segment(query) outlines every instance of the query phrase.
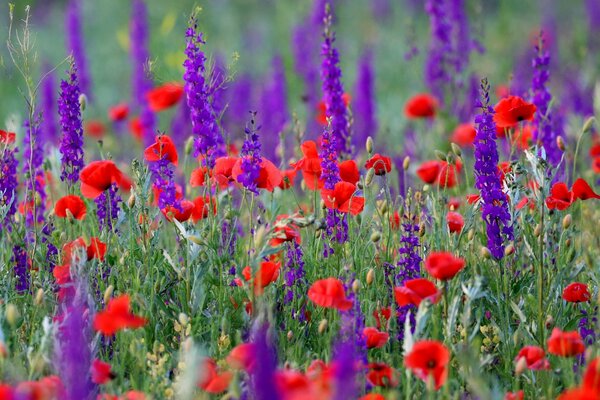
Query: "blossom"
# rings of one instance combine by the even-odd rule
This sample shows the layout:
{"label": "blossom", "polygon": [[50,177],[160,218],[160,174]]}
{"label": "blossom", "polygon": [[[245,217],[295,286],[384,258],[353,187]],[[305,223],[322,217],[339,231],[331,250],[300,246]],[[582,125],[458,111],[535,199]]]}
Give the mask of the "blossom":
{"label": "blossom", "polygon": [[[211,212],[215,216],[217,212],[217,206],[216,201],[208,196],[197,196],[193,201],[194,207],[191,216],[194,223],[200,220],[207,218]],[[210,209],[212,204],[212,210]]]}
{"label": "blossom", "polygon": [[317,144],[313,141],[306,141],[301,144],[301,150],[303,154],[303,158],[292,164],[291,165],[296,171],[301,170],[306,187],[310,190],[314,190],[321,189],[323,185],[323,181],[321,179],[322,170],[321,163],[322,162],[317,150]]}
{"label": "blossom", "polygon": [[195,204],[188,200],[180,200],[178,206],[168,205],[160,210],[168,221],[172,221],[173,218],[180,222],[184,222],[190,219],[193,213],[195,208]]}
{"label": "blossom", "polygon": [[[281,263],[277,263],[272,261],[263,261],[260,265],[258,270],[254,277],[253,284],[254,288],[254,292],[257,296],[264,292],[264,288],[268,286],[272,283],[276,281],[279,276],[280,266],[281,268]],[[250,280],[250,275],[251,271],[250,267],[246,267],[244,271],[246,276],[246,280]]]}
{"label": "blossom", "polygon": [[128,295],[124,294],[110,300],[105,310],[97,313],[94,318],[93,325],[95,330],[106,336],[112,336],[117,332],[124,329],[134,329],[142,327],[148,323],[146,319],[131,313],[130,300]]}
{"label": "blossom", "polygon": [[377,328],[371,327],[367,327],[363,329],[362,333],[366,340],[366,345],[368,349],[375,348],[380,348],[384,346],[387,342],[389,338],[389,334],[385,332],[380,332]]}
{"label": "blossom", "polygon": [[61,218],[67,218],[67,212],[68,210],[72,217],[78,220],[81,220],[85,218],[87,211],[86,205],[80,197],[76,195],[68,195],[64,196],[57,201],[55,205],[54,211],[57,216]]}
{"label": "blossom", "polygon": [[165,135],[157,136],[154,143],[145,149],[144,154],[144,158],[149,162],[155,162],[160,160],[164,158],[176,166],[178,165],[178,157],[177,150],[174,143],[169,136]]}
{"label": "blossom", "polygon": [[367,160],[365,164],[365,168],[369,169],[373,168],[376,175],[384,175],[390,172],[392,167],[391,163],[391,159],[389,157],[383,156],[378,153],[374,154],[369,160]]}
{"label": "blossom", "polygon": [[577,331],[564,332],[557,328],[554,328],[550,337],[547,342],[548,348],[548,352],[555,355],[565,357],[569,357],[583,353],[585,350],[585,346],[580,335]]}
{"label": "blossom", "polygon": [[600,393],[600,358],[596,357],[595,359],[591,360],[588,364],[585,372],[583,378],[582,386],[592,391],[597,391],[595,392]]}
{"label": "blossom", "polygon": [[460,213],[455,212],[451,211],[446,214],[446,219],[448,228],[451,233],[460,233],[462,230],[464,226],[464,219]]}
{"label": "blossom", "polygon": [[357,165],[354,160],[346,160],[338,163],[339,176],[341,180],[356,185],[360,178],[360,173]]}
{"label": "blossom", "polygon": [[79,178],[79,173],[82,169],[84,165],[83,154],[83,130],[79,100],[80,92],[78,81],[76,65],[72,63],[68,81],[62,80],[60,85],[61,89],[60,96],[58,102],[58,110],[60,117],[60,123],[62,131],[62,135],[60,147],[61,159],[61,180],[66,181],[70,184],[76,183]]}
{"label": "blossom", "polygon": [[500,100],[500,101],[494,108],[494,113],[493,120],[496,126],[500,128],[510,128],[516,126],[519,122],[532,120],[537,109],[536,104],[528,103],[519,96],[509,96]]}
{"label": "blossom", "polygon": [[226,391],[233,377],[232,373],[228,371],[219,371],[216,362],[210,358],[206,358],[203,363],[202,372],[201,377],[197,384],[197,386],[207,393],[218,394]]}
{"label": "blossom", "polygon": [[251,372],[256,366],[256,347],[254,343],[242,343],[233,348],[230,352],[226,359],[227,363],[234,369],[242,369],[247,372]]}
{"label": "blossom", "polygon": [[438,100],[433,96],[424,92],[419,94],[415,95],[408,100],[405,106],[404,112],[408,119],[431,118],[435,116],[437,111],[438,105]]}
{"label": "blossom", "polygon": [[[258,174],[255,178],[253,183],[257,189],[264,189],[271,192],[283,182],[282,172],[270,161],[263,157],[258,165]],[[243,165],[243,158],[238,158],[231,171],[231,176],[239,183],[246,182],[242,171]]]}
{"label": "blossom", "polygon": [[176,82],[169,82],[171,83],[166,83],[147,92],[146,97],[150,110],[154,112],[162,111],[171,107],[178,103],[184,92],[183,86]]}
{"label": "blossom", "polygon": [[451,165],[445,161],[431,160],[422,163],[416,171],[418,177],[428,184],[436,184],[444,188],[452,188],[458,183],[458,174],[463,166],[458,159],[455,165]]}
{"label": "blossom", "polygon": [[127,118],[129,114],[129,105],[126,103],[119,103],[119,104],[109,107],[108,114],[109,118],[113,121],[116,122],[121,121],[127,119]]}
{"label": "blossom", "polygon": [[574,282],[565,287],[562,294],[563,299],[569,302],[575,303],[584,302],[589,302],[591,295],[588,289],[588,285],[578,282]]}
{"label": "blossom", "polygon": [[308,292],[309,299],[314,303],[319,306],[327,308],[334,308],[342,311],[346,311],[352,307],[353,302],[346,297],[343,284],[340,280],[332,277],[319,280],[312,284]]}
{"label": "blossom", "polygon": [[114,375],[111,370],[111,365],[98,359],[94,359],[92,363],[91,370],[91,378],[93,383],[98,384],[104,384],[113,379]]}
{"label": "blossom", "polygon": [[458,125],[454,130],[451,136],[451,141],[461,146],[472,146],[474,142],[477,132],[473,124],[471,123],[464,123]]}
{"label": "blossom", "polygon": [[79,177],[81,181],[81,192],[84,197],[94,199],[101,195],[104,191],[109,189],[113,183],[128,186],[124,176],[112,161],[106,160],[90,162],[87,166],[81,170]]}
{"label": "blossom", "polygon": [[356,186],[347,182],[343,181],[336,183],[333,190],[325,189],[321,190],[321,195],[326,207],[332,210],[336,210],[343,213],[350,213],[353,215],[357,215],[361,213],[364,207],[364,198],[359,196],[355,196]]}
{"label": "blossom", "polygon": [[572,203],[578,199],[582,200],[593,199],[600,199],[600,195],[594,192],[587,182],[581,178],[578,178],[573,184],[570,191],[565,182],[555,182],[551,188],[550,194],[546,199],[546,206],[550,209],[554,209],[563,210],[569,207]]}
{"label": "blossom", "polygon": [[575,387],[577,388],[566,389],[556,400],[599,400],[600,396],[595,390],[585,387]]}
{"label": "blossom", "polygon": [[417,278],[404,281],[402,286],[396,287],[394,290],[394,294],[396,301],[399,306],[413,305],[418,307],[423,300],[428,300],[432,303],[436,303],[441,298],[441,293],[434,283],[425,278]]}
{"label": "blossom", "polygon": [[524,357],[527,367],[532,370],[536,370],[549,369],[550,367],[549,361],[545,358],[545,354],[544,350],[540,347],[536,346],[524,346],[519,352],[514,361],[517,362]]}
{"label": "blossom", "polygon": [[407,368],[411,369],[414,374],[426,383],[431,379],[437,391],[446,381],[448,374],[448,364],[450,360],[450,352],[442,343],[432,340],[422,340],[416,342],[404,359],[404,363]]}
{"label": "blossom", "polygon": [[434,278],[442,280],[447,280],[451,279],[465,267],[465,260],[459,257],[455,257],[452,253],[444,252],[431,252],[424,262],[425,268]]}
{"label": "blossom", "polygon": [[372,362],[367,365],[368,371],[366,377],[369,383],[375,386],[386,387],[393,387],[398,385],[398,381],[395,376],[395,370],[387,364],[378,362]]}

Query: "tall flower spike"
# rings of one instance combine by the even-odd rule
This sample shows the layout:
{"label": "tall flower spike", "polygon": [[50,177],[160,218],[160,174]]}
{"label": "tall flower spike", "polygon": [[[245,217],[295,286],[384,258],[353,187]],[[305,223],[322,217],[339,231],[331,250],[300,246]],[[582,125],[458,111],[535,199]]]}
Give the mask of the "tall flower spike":
{"label": "tall flower spike", "polygon": [[352,143],[356,149],[362,148],[368,137],[376,138],[377,124],[375,116],[375,101],[374,84],[373,61],[373,54],[371,50],[366,50],[361,57],[358,66],[358,74],[355,91],[356,95],[355,105],[353,110],[354,118],[354,123],[352,139]]}
{"label": "tall flower spike", "polygon": [[269,342],[269,332],[267,322],[259,326],[259,322],[255,322],[255,324],[252,341],[255,347],[256,363],[251,375],[252,390],[256,399],[267,400],[277,400],[281,398],[276,383],[275,374],[277,366],[277,348]]}
{"label": "tall flower spike", "polygon": [[475,162],[474,166],[476,180],[475,184],[480,193],[482,201],[482,217],[486,224],[488,242],[488,248],[493,256],[497,259],[501,259],[504,254],[504,242],[505,238],[509,240],[514,236],[506,197],[503,192],[498,164],[499,159],[496,141],[496,128],[493,118],[494,111],[490,104],[489,94],[490,86],[485,77],[481,83],[482,97],[479,103],[482,112],[475,117],[475,122],[478,126],[474,144],[475,148]]}
{"label": "tall flower spike", "polygon": [[277,146],[281,146],[281,152],[285,151],[286,147],[285,143],[280,143],[279,137],[289,119],[287,104],[286,81],[284,67],[282,60],[280,56],[275,56],[272,62],[272,72],[263,90],[261,101],[262,115],[268,117],[263,120],[262,131],[264,155],[270,160],[274,161],[276,165],[280,164],[280,153]]}
{"label": "tall flower spike", "polygon": [[56,115],[55,81],[55,73],[51,70],[51,66],[49,64],[45,64],[43,68],[45,74],[42,82],[40,100],[42,108],[42,119],[41,123],[42,139],[41,141],[43,144],[48,143],[55,144],[58,139]]}
{"label": "tall flower spike", "polygon": [[41,147],[40,122],[39,117],[31,124],[27,119],[24,123],[25,133],[24,143],[23,167],[22,171],[25,178],[26,198],[25,197],[26,222],[27,226],[32,226],[36,223],[41,223],[44,219],[44,212],[46,196],[43,184],[44,178],[43,164],[44,158],[43,151]]}
{"label": "tall flower spike", "polygon": [[197,23],[196,16],[192,14],[186,33],[186,59],[183,65],[185,69],[184,75],[186,99],[189,106],[193,132],[195,136],[194,157],[202,156],[204,165],[213,168],[215,157],[218,153],[218,147],[223,141],[209,97],[209,84],[205,80],[206,68],[206,58],[200,47],[205,44],[201,32],[197,32]]}
{"label": "tall flower spike", "polygon": [[120,206],[121,198],[118,194],[118,185],[114,182],[108,190],[104,192],[94,200],[97,207],[97,214],[100,230],[104,229],[105,226],[108,230],[112,230],[113,222],[117,219]]}
{"label": "tall flower spike", "polygon": [[73,186],[79,179],[79,172],[84,167],[83,132],[80,104],[79,102],[80,92],[76,65],[72,63],[68,81],[62,80],[60,96],[58,102],[58,110],[60,117],[60,123],[62,131],[62,137],[60,146],[61,160],[61,180],[66,181],[69,186]]}
{"label": "tall flower spike", "polygon": [[18,185],[17,174],[17,170],[18,162],[15,156],[18,150],[14,145],[14,139],[9,139],[10,133],[7,133],[5,141],[0,135],[0,207],[7,207],[6,213],[0,221],[0,230],[6,229],[10,230],[12,219],[17,210],[17,189]]}
{"label": "tall flower spike", "polygon": [[[398,271],[395,277],[395,285],[402,286],[406,281],[420,277],[420,264],[422,260],[419,253],[420,248],[419,231],[419,227],[416,223],[416,217],[406,216],[406,221],[401,225],[402,233],[400,240],[399,259],[397,265]],[[411,310],[411,327],[415,327],[415,306],[408,305],[397,308],[398,340],[402,342],[404,338],[404,331],[406,316]]]}
{"label": "tall flower spike", "polygon": [[431,33],[428,55],[425,68],[425,81],[430,91],[440,102],[444,103],[444,88],[452,78],[449,71],[452,51],[451,32],[451,26],[448,21],[447,11],[445,1],[435,0],[426,0],[425,9],[429,16]]}
{"label": "tall flower spike", "polygon": [[336,138],[336,149],[339,155],[350,154],[350,143],[347,141],[350,139],[347,116],[347,110],[343,99],[344,91],[343,85],[341,81],[342,72],[339,63],[339,57],[338,50],[334,47],[335,37],[332,27],[332,15],[330,7],[326,5],[324,37],[321,53],[323,59],[321,69],[322,88],[326,107],[326,116],[331,118],[332,131]]}
{"label": "tall flower spike", "polygon": [[70,0],[67,6],[66,19],[65,23],[67,31],[67,45],[79,69],[79,81],[81,89],[91,101],[92,99],[91,86],[87,64],[87,59],[85,52],[84,37],[81,24],[81,0]]}
{"label": "tall flower spike", "polygon": [[15,245],[13,248],[13,256],[11,260],[14,265],[13,270],[15,277],[15,290],[19,293],[23,293],[29,290],[30,286],[29,279],[29,275],[27,259],[27,255],[26,251],[24,247],[20,245]]}
{"label": "tall flower spike", "polygon": [[237,179],[246,189],[258,195],[258,191],[256,181],[260,174],[260,168],[262,159],[261,154],[261,145],[259,139],[258,132],[261,127],[256,125],[256,113],[253,111],[249,125],[246,126],[245,131],[246,137],[242,147],[241,156],[241,168],[242,172]]}

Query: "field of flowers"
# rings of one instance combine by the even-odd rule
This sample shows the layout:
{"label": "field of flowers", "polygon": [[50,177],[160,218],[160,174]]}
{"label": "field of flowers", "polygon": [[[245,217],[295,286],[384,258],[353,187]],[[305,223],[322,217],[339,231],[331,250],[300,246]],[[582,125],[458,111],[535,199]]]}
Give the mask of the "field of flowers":
{"label": "field of flowers", "polygon": [[241,399],[273,400],[518,399],[600,400],[600,292],[600,123],[600,5],[599,1],[522,0],[210,0],[205,2],[136,0],[31,0],[0,5],[0,171],[0,400]]}

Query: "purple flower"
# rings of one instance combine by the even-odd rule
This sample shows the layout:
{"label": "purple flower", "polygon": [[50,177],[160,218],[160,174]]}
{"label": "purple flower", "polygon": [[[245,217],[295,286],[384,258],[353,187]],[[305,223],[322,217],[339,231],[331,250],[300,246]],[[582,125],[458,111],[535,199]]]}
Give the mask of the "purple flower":
{"label": "purple flower", "polygon": [[159,161],[151,162],[150,169],[154,186],[158,192],[158,205],[161,210],[169,206],[173,206],[179,209],[181,209],[180,202],[176,197],[176,188],[173,176],[174,175],[174,171],[169,160],[165,154]]}
{"label": "purple flower", "polygon": [[108,230],[112,230],[113,223],[117,218],[120,207],[119,204],[122,200],[118,194],[118,185],[113,183],[110,187],[94,200],[97,207],[97,214],[100,230],[103,230],[105,226]]}
{"label": "purple flower", "polygon": [[88,70],[87,65],[87,60],[84,49],[85,45],[83,41],[83,33],[81,25],[81,0],[70,0],[67,6],[65,26],[67,30],[67,46],[75,61],[75,62],[79,69],[79,82],[81,89],[91,101],[92,99],[92,95]]}
{"label": "purple flower", "polygon": [[281,162],[277,149],[277,145],[281,146],[281,155],[286,147],[284,143],[280,143],[279,137],[289,119],[287,107],[287,98],[285,74],[283,63],[280,56],[275,56],[272,62],[272,74],[266,83],[261,95],[261,112],[263,116],[264,122],[262,126],[262,135],[263,139],[262,144],[265,156],[277,165]]}
{"label": "purple flower", "polygon": [[13,270],[15,277],[15,290],[19,293],[23,293],[29,290],[30,286],[27,258],[27,254],[25,248],[20,245],[15,245],[13,248],[13,255],[11,261],[14,265]]}
{"label": "purple flower", "polygon": [[244,186],[248,190],[257,195],[259,193],[257,188],[256,181],[260,175],[261,164],[262,160],[261,153],[261,145],[259,140],[258,131],[261,127],[256,125],[255,119],[256,117],[256,113],[251,113],[251,119],[249,125],[246,126],[245,130],[246,138],[243,144],[241,152],[241,174],[237,177],[238,182]]}
{"label": "purple flower", "polygon": [[[285,275],[284,277],[286,289],[284,301],[286,305],[294,301],[295,294],[301,298],[305,292],[305,273],[304,268],[303,253],[301,245],[294,240],[293,240],[287,244],[286,260],[285,269]],[[295,319],[298,317],[294,314],[291,316]]]}
{"label": "purple flower", "polygon": [[476,180],[475,184],[480,193],[482,201],[482,217],[486,224],[488,240],[487,244],[492,255],[497,259],[501,259],[504,255],[504,239],[512,240],[513,234],[506,196],[502,190],[500,174],[497,166],[499,159],[496,141],[496,127],[493,119],[494,109],[490,106],[489,91],[490,87],[488,81],[484,78],[481,85],[482,93],[482,98],[479,104],[482,112],[475,117],[475,122],[478,126],[474,144],[475,148],[475,162],[474,166]]}
{"label": "purple flower", "polygon": [[66,181],[69,186],[74,185],[79,179],[79,172],[84,167],[83,150],[83,131],[80,106],[79,101],[80,91],[78,81],[76,64],[72,64],[68,81],[62,80],[60,85],[61,90],[58,102],[58,110],[60,117],[60,123],[62,130],[62,135],[60,147],[61,159],[61,180]]}
{"label": "purple flower", "polygon": [[452,60],[452,28],[448,20],[448,11],[444,0],[427,0],[425,4],[425,9],[429,17],[431,32],[431,36],[425,68],[425,81],[431,93],[442,103],[444,102],[444,89],[452,78],[450,68]]}
{"label": "purple flower", "polygon": [[260,325],[256,321],[252,334],[252,341],[255,347],[254,351],[257,357],[256,366],[251,375],[251,384],[253,393],[255,399],[268,400],[276,400],[281,398],[280,394],[276,385],[275,374],[277,366],[277,349],[270,341],[268,325],[267,323]]}
{"label": "purple flower", "polygon": [[205,66],[206,58],[200,47],[205,44],[201,33],[197,32],[197,24],[195,16],[192,16],[186,34],[187,39],[185,53],[187,57],[183,65],[185,69],[183,78],[185,82],[185,91],[188,105],[190,109],[193,132],[195,136],[195,158],[201,154],[204,158],[203,163],[210,168],[214,168],[214,160],[219,151],[218,147],[223,141],[210,100],[210,83],[206,82],[205,76],[206,70]]}
{"label": "purple flower", "polygon": [[18,185],[17,174],[17,170],[18,162],[15,156],[18,150],[18,149],[10,144],[0,142],[0,207],[3,206],[7,207],[6,213],[0,221],[0,230],[5,228],[10,229],[12,217],[13,217],[17,210],[17,189]]}
{"label": "purple flower", "polygon": [[343,98],[344,90],[341,80],[342,73],[339,64],[339,55],[337,50],[334,46],[335,39],[335,35],[332,29],[332,15],[330,9],[327,8],[325,23],[324,39],[321,52],[322,57],[321,74],[322,88],[324,96],[324,101],[326,105],[326,116],[331,118],[331,128],[336,138],[335,144],[337,152],[341,155],[351,153],[349,140],[350,136],[348,128],[347,111]]}
{"label": "purple flower", "polygon": [[47,71],[45,74],[41,84],[41,90],[40,99],[42,110],[42,115],[41,128],[42,134],[40,138],[41,143],[49,143],[54,144],[58,141],[58,137],[56,115],[55,81],[55,76],[49,65],[45,65],[43,70]]}
{"label": "purple flower", "polygon": [[23,143],[24,147],[23,166],[22,170],[25,180],[26,197],[25,204],[33,203],[36,207],[26,207],[26,225],[30,227],[37,223],[42,223],[44,220],[44,213],[46,194],[42,183],[44,180],[43,162],[44,160],[40,140],[39,118],[31,125],[27,119],[24,123],[24,127],[26,132]]}
{"label": "purple flower", "polygon": [[[415,223],[417,218],[406,217],[407,221],[401,225],[401,233],[399,253],[399,259],[397,263],[397,272],[394,281],[396,286],[402,286],[406,281],[420,277],[420,264],[422,260],[419,253],[420,249],[420,244],[418,232],[420,227]],[[411,310],[411,326],[414,330],[415,324],[415,307],[411,305],[401,307],[397,307],[398,340],[402,342],[404,338],[404,331],[406,316]]]}
{"label": "purple flower", "polygon": [[373,64],[373,55],[370,50],[366,50],[360,59],[356,84],[355,93],[356,93],[353,112],[354,112],[354,124],[353,129],[352,142],[356,149],[363,148],[367,138],[370,136],[374,139],[377,132],[377,124],[375,116],[375,98]]}
{"label": "purple flower", "polygon": [[[251,109],[251,105],[253,102],[254,91],[252,78],[247,74],[241,74],[230,86],[227,91],[228,107],[227,111],[223,117],[223,123],[227,132],[241,132],[247,121],[246,116]],[[232,135],[232,139],[240,137]]]}

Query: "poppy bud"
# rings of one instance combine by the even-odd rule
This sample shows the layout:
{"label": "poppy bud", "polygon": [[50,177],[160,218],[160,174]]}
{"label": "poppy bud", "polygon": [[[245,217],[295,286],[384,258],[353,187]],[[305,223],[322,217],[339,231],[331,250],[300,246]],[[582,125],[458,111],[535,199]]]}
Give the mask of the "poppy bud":
{"label": "poppy bud", "polygon": [[78,99],[81,111],[85,111],[87,103],[87,97],[85,94],[81,93],[79,96],[79,99]]}
{"label": "poppy bud", "polygon": [[302,191],[306,191],[307,189],[306,183],[304,179],[303,181],[302,179],[301,186]]}
{"label": "poppy bud", "polygon": [[261,247],[264,240],[266,234],[266,230],[265,225],[261,225],[258,229],[256,229],[254,236],[254,241],[256,248],[260,248]]}
{"label": "poppy bud", "polygon": [[223,334],[219,336],[218,343],[218,347],[221,351],[222,350],[228,349],[231,343],[231,341],[229,335]]}
{"label": "poppy bud", "polygon": [[467,237],[468,240],[471,241],[473,240],[475,233],[474,229],[470,229],[468,232]]}
{"label": "poppy bud", "polygon": [[186,142],[184,148],[184,152],[186,155],[190,155],[192,153],[194,141],[194,137],[192,136],[190,136]]}
{"label": "poppy bud", "polygon": [[408,156],[406,156],[403,161],[403,168],[405,171],[409,169],[410,163],[410,157]]}
{"label": "poppy bud", "polygon": [[565,240],[565,245],[568,249],[570,247],[572,243],[571,238],[569,238]]}
{"label": "poppy bud", "polygon": [[512,243],[508,245],[507,245],[504,251],[504,255],[507,256],[511,255],[515,252],[515,248],[513,244]]}
{"label": "poppy bud", "polygon": [[17,214],[14,214],[13,218],[14,218],[16,223],[19,224],[21,222],[21,218],[20,213],[15,213]]}
{"label": "poppy bud", "polygon": [[447,161],[447,157],[446,154],[438,150],[434,150],[434,153],[436,157],[437,158],[441,161]]}
{"label": "poppy bud", "polygon": [[352,284],[352,290],[355,294],[358,293],[359,289],[361,288],[361,284],[359,280],[355,279]]}
{"label": "poppy bud", "polygon": [[321,199],[320,204],[320,208],[324,210],[327,208],[325,204],[324,200]]}
{"label": "poppy bud", "polygon": [[372,233],[371,238],[370,238],[372,242],[377,243],[381,238],[381,233],[377,231],[376,231]]}
{"label": "poppy bud", "polygon": [[462,151],[460,147],[455,143],[451,143],[451,147],[452,151],[457,157],[461,157],[462,153]]}
{"label": "poppy bud", "polygon": [[194,243],[198,245],[202,245],[204,243],[202,239],[199,237],[194,235],[190,235],[189,237],[188,235],[188,240],[189,240]]}
{"label": "poppy bud", "polygon": [[372,154],[373,150],[373,141],[372,137],[369,136],[366,141],[366,143],[365,145],[367,153]]}
{"label": "poppy bud", "polygon": [[184,313],[180,313],[178,316],[178,320],[179,322],[182,326],[186,326],[187,325],[189,321],[189,317]]}
{"label": "poppy bud", "polygon": [[425,226],[422,222],[419,227],[419,236],[422,237],[425,235]]}
{"label": "poppy bud", "polygon": [[557,136],[556,141],[557,146],[560,151],[564,152],[566,148],[565,142],[561,136]]}
{"label": "poppy bud", "polygon": [[572,221],[572,217],[571,214],[566,214],[568,215],[565,215],[562,221],[562,226],[564,230],[568,229],[571,225]]}
{"label": "poppy bud", "polygon": [[548,315],[545,321],[545,325],[546,329],[549,329],[553,327],[554,325],[554,320],[552,316],[550,315]]}
{"label": "poppy bud", "polygon": [[287,333],[287,337],[288,341],[291,341],[293,338],[293,333],[290,329]]}
{"label": "poppy bud", "polygon": [[108,304],[109,301],[112,296],[114,290],[114,286],[113,285],[109,285],[106,289],[103,296],[104,304]]}
{"label": "poppy bud", "polygon": [[370,184],[371,184],[375,174],[375,170],[376,169],[372,168],[368,170],[365,179],[365,186],[370,186]]}
{"label": "poppy bud", "polygon": [[324,333],[327,328],[328,324],[328,323],[327,319],[322,319],[319,324],[318,328],[318,332],[321,334]]}
{"label": "poppy bud", "polygon": [[534,232],[534,236],[538,237],[540,236],[542,232],[542,228],[540,224],[539,224],[535,227]]}
{"label": "poppy bud", "polygon": [[486,247],[485,246],[481,248],[480,253],[481,257],[487,259],[491,258],[491,254],[490,250]]}
{"label": "poppy bud", "polygon": [[34,199],[36,207],[39,207],[41,205],[42,201],[40,194],[37,192],[35,192]]}
{"label": "poppy bud", "polygon": [[592,116],[593,117],[589,117],[585,122],[582,128],[582,133],[584,133],[590,130],[595,120],[596,119]]}
{"label": "poppy bud", "polygon": [[430,187],[428,184],[425,184],[423,187],[422,191],[425,192],[429,191]]}
{"label": "poppy bud", "polygon": [[515,367],[515,373],[516,375],[520,375],[527,370],[527,361],[526,357],[523,356],[518,359],[518,360]]}
{"label": "poppy bud", "polygon": [[129,198],[127,202],[129,208],[132,209],[135,205],[135,195],[132,193]]}
{"label": "poppy bud", "polygon": [[44,290],[40,288],[36,293],[36,295],[34,299],[34,304],[37,306],[41,305],[44,297]]}
{"label": "poppy bud", "polygon": [[13,327],[15,327],[18,321],[19,317],[19,312],[17,308],[14,304],[11,303],[6,306],[5,315],[5,317],[8,323]]}
{"label": "poppy bud", "polygon": [[364,188],[364,186],[362,182],[360,180],[356,185],[359,190],[363,190]]}
{"label": "poppy bud", "polygon": [[367,285],[371,285],[373,283],[374,279],[374,274],[375,276],[374,269],[372,268],[370,268],[367,274],[366,279]]}
{"label": "poppy bud", "polygon": [[62,231],[64,232],[60,232],[59,238],[60,242],[66,242],[66,238],[67,238],[66,232]]}

